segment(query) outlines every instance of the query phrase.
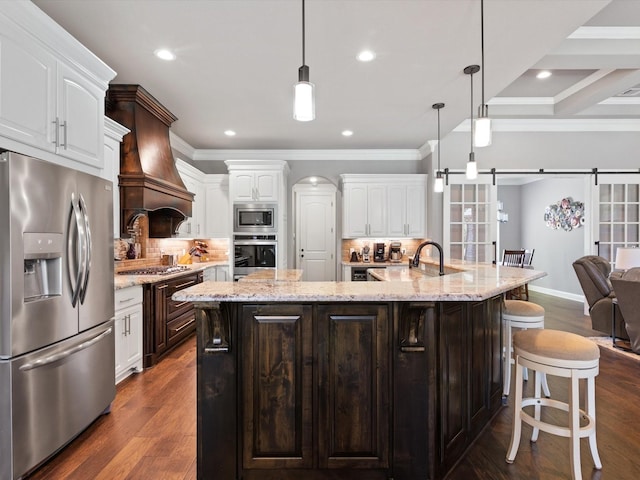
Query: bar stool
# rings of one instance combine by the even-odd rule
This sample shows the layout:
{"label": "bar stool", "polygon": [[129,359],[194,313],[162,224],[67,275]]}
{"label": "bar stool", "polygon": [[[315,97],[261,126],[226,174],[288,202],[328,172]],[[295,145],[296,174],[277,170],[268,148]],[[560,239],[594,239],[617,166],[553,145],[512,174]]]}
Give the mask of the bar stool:
{"label": "bar stool", "polygon": [[[513,337],[514,352],[516,357],[516,378],[517,386],[514,410],[512,436],[506,459],[507,463],[513,463],[519,447],[522,421],[533,427],[531,441],[536,442],[540,430],[553,434],[570,438],[570,443],[572,478],[578,480],[582,479],[580,457],[580,438],[588,437],[592,457],[597,470],[602,468],[597,448],[596,437],[595,378],[599,372],[600,349],[594,342],[575,334],[553,330],[536,329],[516,332]],[[548,398],[541,398],[541,373],[546,373],[570,379],[569,399],[567,403]],[[551,407],[568,412],[568,427],[561,426],[541,421],[541,407]],[[535,396],[523,399],[522,376],[525,367],[535,371]],[[579,379],[587,379],[585,410],[580,409],[579,386]],[[523,408],[534,405],[534,416],[525,412]],[[580,426],[581,416],[587,423]]]}
{"label": "bar stool", "polygon": [[[545,311],[543,307],[531,302],[520,300],[504,300],[503,319],[505,323],[505,344],[504,367],[503,396],[508,396],[510,391],[511,366],[514,362],[512,355],[512,328],[525,329],[543,329]],[[542,378],[542,387],[546,397],[550,397],[550,393],[545,374]],[[528,380],[528,375],[525,368],[524,376],[524,380]]]}

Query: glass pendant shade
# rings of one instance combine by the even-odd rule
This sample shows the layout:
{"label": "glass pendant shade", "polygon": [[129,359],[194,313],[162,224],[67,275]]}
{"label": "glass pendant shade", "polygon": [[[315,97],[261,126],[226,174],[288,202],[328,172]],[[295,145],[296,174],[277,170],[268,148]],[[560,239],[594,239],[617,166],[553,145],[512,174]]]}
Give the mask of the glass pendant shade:
{"label": "glass pendant shade", "polygon": [[442,176],[441,172],[438,171],[434,182],[434,192],[437,193],[442,193],[444,190],[444,180]]}
{"label": "glass pendant shade", "polygon": [[294,85],[294,111],[293,116],[296,121],[311,121],[315,119],[314,85],[307,81],[300,81]]}
{"label": "glass pendant shade", "polygon": [[487,117],[480,117],[475,120],[474,131],[474,147],[483,147],[491,145],[492,138],[491,123],[491,119]]}
{"label": "glass pendant shade", "polygon": [[466,167],[466,178],[470,180],[472,180],[476,179],[478,175],[477,164],[474,157],[473,153],[471,153],[468,161]]}
{"label": "glass pendant shade", "polygon": [[310,121],[315,119],[314,84],[309,82],[309,67],[303,64],[299,69],[298,82],[294,86],[294,109],[293,116],[296,121]]}

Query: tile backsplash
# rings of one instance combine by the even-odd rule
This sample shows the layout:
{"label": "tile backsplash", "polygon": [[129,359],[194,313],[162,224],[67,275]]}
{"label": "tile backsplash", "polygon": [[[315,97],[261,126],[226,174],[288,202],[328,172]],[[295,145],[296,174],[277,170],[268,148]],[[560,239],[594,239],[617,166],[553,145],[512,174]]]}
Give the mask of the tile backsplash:
{"label": "tile backsplash", "polygon": [[[125,270],[151,266],[160,265],[162,255],[178,255],[179,258],[189,251],[195,244],[195,239],[165,238],[149,238],[146,217],[140,217],[133,226],[137,234],[136,241],[140,244],[141,250],[141,257],[133,260],[125,259],[115,261],[115,272]],[[227,261],[230,247],[228,239],[197,239],[199,241],[207,244],[207,253],[200,257],[192,256],[192,262],[205,261]],[[116,244],[122,239],[115,239]],[[125,239],[126,243],[131,239]]]}
{"label": "tile backsplash", "polygon": [[[359,239],[343,239],[341,257],[343,261],[350,261],[350,249],[354,248],[356,252],[361,253],[362,249],[365,245],[369,245],[370,249],[370,253],[373,257],[373,249],[374,243],[385,243],[385,255],[388,255],[390,243],[399,240],[389,239],[381,239],[361,238]],[[402,246],[400,247],[406,251],[405,256],[403,259],[408,261],[408,257],[413,256],[419,244],[423,242],[423,239],[404,239],[400,240]]]}

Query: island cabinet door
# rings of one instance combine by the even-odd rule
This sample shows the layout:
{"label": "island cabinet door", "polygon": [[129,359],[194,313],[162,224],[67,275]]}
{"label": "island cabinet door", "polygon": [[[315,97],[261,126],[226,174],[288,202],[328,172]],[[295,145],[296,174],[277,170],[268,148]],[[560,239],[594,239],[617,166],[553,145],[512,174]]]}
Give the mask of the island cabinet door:
{"label": "island cabinet door", "polygon": [[242,407],[241,416],[243,469],[260,469],[312,468],[314,464],[313,454],[312,395],[312,306],[281,305],[243,305],[241,315],[241,335]]}
{"label": "island cabinet door", "polygon": [[468,339],[470,332],[467,317],[467,309],[465,303],[456,303],[444,302],[441,307],[439,345],[439,352],[436,372],[437,370],[439,377],[440,411],[439,460],[441,472],[447,472],[462,455],[468,444],[469,437],[468,404],[467,396],[468,392],[468,377],[469,361]]}
{"label": "island cabinet door", "polygon": [[356,468],[383,469],[389,467],[390,406],[390,353],[389,316],[387,305],[350,305],[332,304],[318,306],[317,316],[318,400],[318,456],[319,468]]}

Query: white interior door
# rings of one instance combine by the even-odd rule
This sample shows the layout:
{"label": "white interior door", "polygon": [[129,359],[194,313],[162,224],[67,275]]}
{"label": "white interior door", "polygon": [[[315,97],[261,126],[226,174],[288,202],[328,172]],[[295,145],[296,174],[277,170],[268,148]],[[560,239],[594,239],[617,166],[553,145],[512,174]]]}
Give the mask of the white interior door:
{"label": "white interior door", "polygon": [[497,236],[497,222],[496,218],[497,198],[497,187],[493,185],[491,176],[480,176],[475,180],[468,180],[462,175],[449,175],[449,184],[445,187],[443,201],[443,233],[445,258],[449,258],[490,263],[496,260]]}
{"label": "white interior door", "polygon": [[335,255],[336,245],[335,204],[336,191],[333,185],[319,185],[315,187],[310,186],[296,185],[294,191],[296,198],[296,268],[303,270],[302,281],[334,281],[336,277],[336,264]]}

